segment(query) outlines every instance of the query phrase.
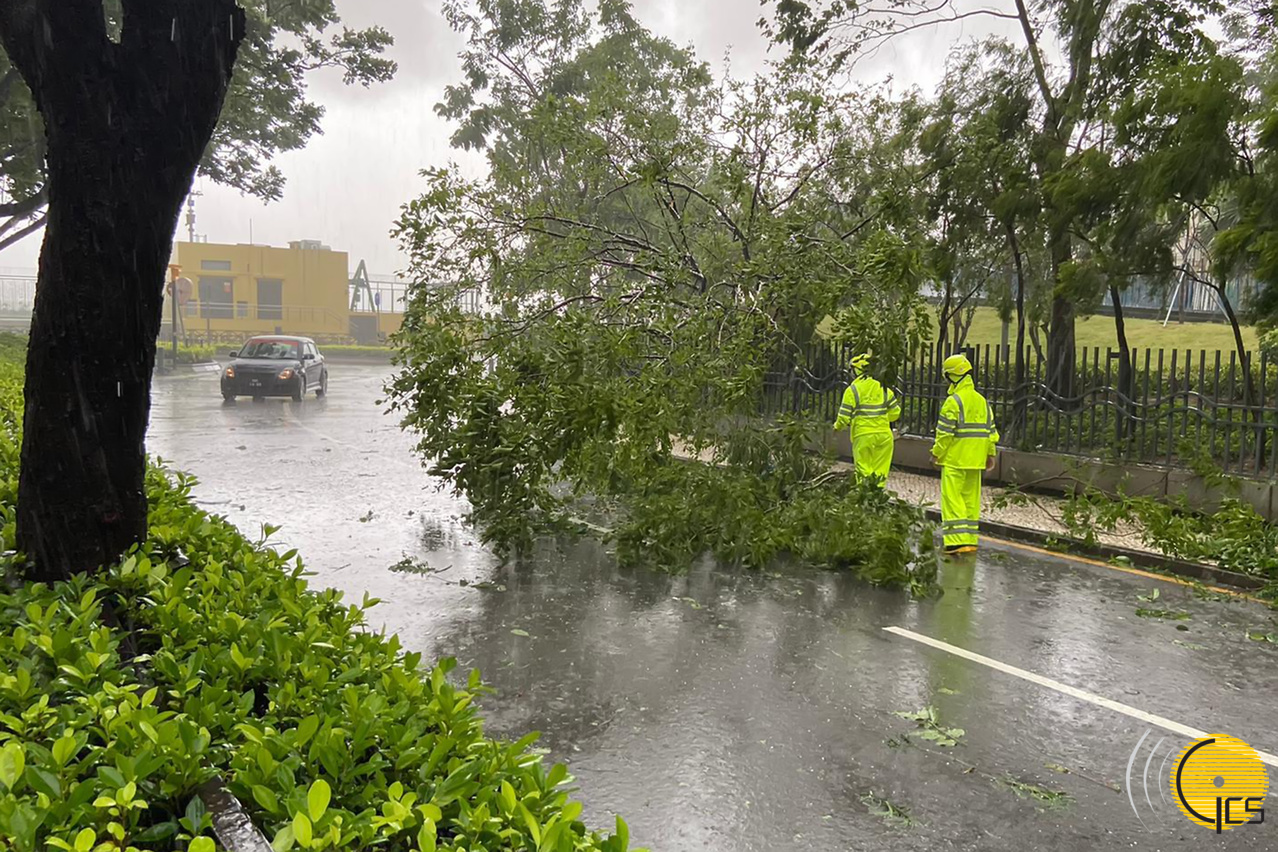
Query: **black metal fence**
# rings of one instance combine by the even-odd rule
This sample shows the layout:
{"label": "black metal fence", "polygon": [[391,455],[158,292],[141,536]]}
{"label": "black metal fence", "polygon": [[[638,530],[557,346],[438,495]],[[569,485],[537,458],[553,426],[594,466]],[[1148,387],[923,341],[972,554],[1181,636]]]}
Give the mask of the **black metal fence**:
{"label": "black metal fence", "polygon": [[[1019,381],[1015,352],[996,345],[962,349],[974,364],[976,385],[991,403],[1004,446],[1031,451],[1042,451],[1167,466],[1194,467],[1209,462],[1229,473],[1262,478],[1278,475],[1278,364],[1263,353],[1240,359],[1233,351],[1145,349],[1132,351],[1132,377],[1125,393],[1119,385],[1120,353],[1114,349],[1082,348],[1078,353],[1068,397],[1057,394],[1048,385],[1047,366],[1038,351],[1029,347],[1022,355]],[[847,378],[852,349],[819,345],[808,348],[796,362],[770,372],[763,394],[766,413],[804,414],[833,422]],[[903,402],[901,426],[908,435],[933,436],[937,414],[949,388],[939,366],[951,352],[927,348],[888,373]]]}

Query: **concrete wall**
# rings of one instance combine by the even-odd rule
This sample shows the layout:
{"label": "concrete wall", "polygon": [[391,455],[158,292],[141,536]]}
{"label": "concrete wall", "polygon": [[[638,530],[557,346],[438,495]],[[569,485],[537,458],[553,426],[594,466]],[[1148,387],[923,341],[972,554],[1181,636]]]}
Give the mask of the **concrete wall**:
{"label": "concrete wall", "polygon": [[[1208,513],[1216,510],[1225,496],[1235,496],[1232,490],[1209,486],[1196,473],[1181,469],[1166,469],[1141,465],[1121,465],[1079,457],[1001,449],[994,470],[987,475],[986,482],[1009,485],[1053,493],[1075,493],[1088,487],[1110,494],[1124,493],[1129,496],[1145,496],[1163,499],[1184,495],[1192,507]],[[1240,480],[1237,497],[1249,503],[1266,519],[1278,522],[1278,484],[1269,481]],[[931,439],[904,436],[896,441],[894,467],[913,471],[934,472],[930,459]],[[847,432],[829,430],[822,438],[813,440],[812,449],[832,452],[842,459],[850,459],[850,444]]]}

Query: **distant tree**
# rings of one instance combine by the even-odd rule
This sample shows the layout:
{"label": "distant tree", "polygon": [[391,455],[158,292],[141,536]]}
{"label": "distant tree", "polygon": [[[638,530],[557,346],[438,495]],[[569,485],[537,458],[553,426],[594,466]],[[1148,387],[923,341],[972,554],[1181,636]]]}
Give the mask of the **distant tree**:
{"label": "distant tree", "polygon": [[1248,316],[1268,335],[1278,326],[1278,45],[1278,9],[1268,2],[1245,0],[1231,21],[1239,56],[1247,63],[1247,92],[1249,101],[1245,124],[1236,146],[1240,166],[1233,180],[1221,188],[1217,206],[1207,221],[1215,235],[1211,242],[1215,266],[1211,279],[1222,283],[1231,276],[1255,275],[1260,290],[1247,309]]}
{"label": "distant tree", "polygon": [[[300,148],[319,131],[324,109],[307,97],[306,83],[309,73],[322,68],[340,68],[348,84],[367,84],[388,80],[396,71],[396,64],[382,55],[393,39],[382,27],[331,32],[341,24],[334,0],[310,0],[301,3],[266,0],[242,0],[248,23],[223,113],[201,164],[201,173],[212,180],[266,200],[277,200],[283,191],[284,175],[269,162],[278,154]],[[0,196],[10,199],[0,205],[0,250],[37,231],[46,222],[47,196],[44,131],[23,75],[6,53],[0,52]],[[109,35],[118,39],[128,0],[103,0],[101,4]]]}
{"label": "distant tree", "polygon": [[[1075,354],[1074,319],[1080,305],[1095,304],[1104,277],[1080,273],[1079,261],[1093,273],[1092,252],[1085,233],[1093,217],[1114,202],[1112,187],[1096,179],[1094,149],[1108,142],[1114,103],[1124,98],[1146,96],[1155,77],[1183,75],[1189,65],[1180,56],[1187,49],[1201,56],[1201,46],[1211,41],[1205,33],[1205,20],[1222,9],[1214,0],[1164,0],[1155,4],[1136,0],[1003,0],[969,10],[950,0],[900,0],[880,5],[837,0],[776,0],[774,17],[761,23],[775,40],[790,45],[796,53],[828,55],[835,64],[845,63],[901,33],[977,18],[1006,21],[1020,30],[1019,40],[991,39],[986,47],[1010,64],[1023,64],[1030,81],[1026,118],[1030,132],[1027,148],[1033,164],[1033,192],[1037,195],[1049,258],[1051,287],[1047,384],[1062,399],[1072,398]],[[988,81],[972,80],[970,86],[988,86]]]}

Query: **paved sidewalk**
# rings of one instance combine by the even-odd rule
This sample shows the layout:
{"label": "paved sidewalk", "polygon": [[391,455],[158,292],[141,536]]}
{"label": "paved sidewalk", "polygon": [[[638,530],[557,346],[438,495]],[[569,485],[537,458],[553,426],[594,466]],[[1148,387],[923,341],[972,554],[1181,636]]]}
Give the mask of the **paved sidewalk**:
{"label": "paved sidewalk", "polygon": [[[1009,490],[1001,486],[986,484],[982,491],[982,519],[1065,537],[1072,537],[1060,519],[1065,502],[1063,498],[1039,494],[1026,494],[1022,496],[1029,502],[1019,505],[994,506]],[[940,481],[938,477],[894,469],[887,481],[887,488],[904,501],[940,508]],[[1143,542],[1137,530],[1129,527],[1112,534],[1098,533],[1097,540],[1103,544],[1151,553],[1159,552]],[[838,462],[836,468],[851,470],[851,464]]]}

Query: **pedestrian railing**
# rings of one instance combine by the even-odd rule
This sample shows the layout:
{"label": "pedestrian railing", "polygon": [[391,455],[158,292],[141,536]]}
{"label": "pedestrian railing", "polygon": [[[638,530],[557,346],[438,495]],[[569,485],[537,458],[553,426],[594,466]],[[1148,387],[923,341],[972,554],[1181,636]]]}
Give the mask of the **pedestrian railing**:
{"label": "pedestrian railing", "polygon": [[[990,401],[1004,446],[1173,467],[1199,467],[1206,462],[1229,473],[1262,478],[1278,475],[1278,368],[1265,353],[1240,359],[1235,352],[1154,349],[1132,350],[1130,380],[1120,380],[1120,353],[1112,349],[1082,348],[1067,381],[1049,383],[1044,357],[1031,346],[1018,358],[1005,347],[985,346],[963,349],[974,365],[976,386]],[[764,412],[812,416],[832,423],[847,379],[850,348],[817,344],[769,374],[763,394]],[[926,348],[902,364],[887,366],[884,375],[902,397],[902,430],[911,435],[931,437],[949,385],[939,366],[952,351]],[[1065,386],[1067,395],[1053,389]]]}

